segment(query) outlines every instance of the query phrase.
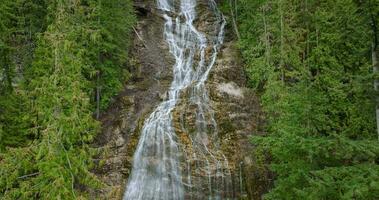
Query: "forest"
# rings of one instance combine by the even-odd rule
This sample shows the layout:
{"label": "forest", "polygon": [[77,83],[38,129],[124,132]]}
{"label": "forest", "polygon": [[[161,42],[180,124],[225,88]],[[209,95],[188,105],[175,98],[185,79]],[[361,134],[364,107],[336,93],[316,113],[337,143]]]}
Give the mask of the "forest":
{"label": "forest", "polygon": [[276,174],[274,186],[265,197],[268,199],[375,199],[379,197],[378,135],[375,111],[378,105],[377,71],[379,66],[377,58],[379,45],[378,41],[379,1],[353,1],[349,0],[327,1],[307,0],[303,1],[289,0],[272,1],[268,0],[258,1],[241,0],[229,4],[238,26],[239,46],[246,64],[246,70],[252,88],[259,92],[264,110],[267,115],[267,137],[253,137],[252,142],[258,146],[257,154],[263,153],[270,162],[268,168]]}
{"label": "forest", "polygon": [[[372,200],[379,199],[379,0],[42,0],[0,0],[0,199],[8,200],[93,199],[156,200],[218,199],[323,200],[351,199]],[[121,157],[121,161],[114,161],[112,156]]]}
{"label": "forest", "polygon": [[131,2],[123,0],[106,1],[22,0],[4,0],[0,5],[1,62],[0,117],[1,122],[0,129],[0,192],[0,199],[85,199],[85,191],[79,191],[80,185],[99,186],[100,184],[89,170],[92,165],[91,155],[94,155],[89,145],[100,129],[95,113],[107,106],[112,96],[118,92],[129,75],[124,66],[128,63],[127,52],[130,30],[135,20]]}

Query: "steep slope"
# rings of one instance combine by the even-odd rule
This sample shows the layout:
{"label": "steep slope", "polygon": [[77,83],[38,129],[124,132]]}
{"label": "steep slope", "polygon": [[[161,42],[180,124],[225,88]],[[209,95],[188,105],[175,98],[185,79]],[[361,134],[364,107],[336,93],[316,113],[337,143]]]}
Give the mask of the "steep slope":
{"label": "steep slope", "polygon": [[[188,89],[181,92],[179,101],[172,113],[173,123],[180,147],[184,153],[180,157],[180,168],[182,172],[186,191],[185,199],[203,199],[207,197],[227,197],[232,198],[245,197],[251,199],[253,194],[250,188],[253,181],[245,177],[252,164],[249,155],[252,148],[249,142],[249,136],[257,131],[261,115],[257,99],[253,93],[246,88],[246,78],[234,42],[230,40],[230,30],[226,30],[226,37],[224,43],[219,50],[218,56],[206,82],[205,87],[209,95],[209,106],[213,113],[217,128],[207,126],[207,132],[217,132],[216,137],[203,137],[204,141],[200,139],[208,148],[211,153],[202,153],[191,140],[198,131],[196,123],[196,113],[198,108],[192,102],[187,100],[193,90]],[[133,157],[145,120],[161,101],[166,100],[172,77],[172,68],[175,60],[169,52],[169,48],[163,36],[164,20],[154,1],[136,1],[135,6],[139,16],[138,24],[135,28],[136,34],[134,41],[132,53],[135,63],[134,76],[108,111],[102,115],[103,132],[97,139],[97,145],[102,154],[99,158],[99,165],[96,170],[97,175],[108,185],[105,189],[93,194],[106,199],[121,199],[129,176],[131,173]],[[219,26],[209,6],[209,1],[202,0],[196,5],[197,17],[194,22],[194,27],[208,37],[214,34],[215,26]],[[212,55],[212,49],[208,47],[205,51],[205,57],[209,59]],[[192,180],[192,186],[187,185]],[[208,126],[212,122],[205,122]]]}

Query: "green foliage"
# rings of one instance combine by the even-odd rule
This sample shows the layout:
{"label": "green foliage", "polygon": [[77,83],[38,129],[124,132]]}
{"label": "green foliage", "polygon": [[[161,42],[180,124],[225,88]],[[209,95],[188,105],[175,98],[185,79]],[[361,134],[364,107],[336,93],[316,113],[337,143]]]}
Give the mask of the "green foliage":
{"label": "green foliage", "polygon": [[303,170],[296,173],[292,173],[288,176],[277,180],[277,186],[265,197],[268,199],[298,199],[300,200],[307,199],[311,200],[316,199],[343,199],[347,200],[352,199],[377,199],[379,196],[379,173],[378,175],[379,167],[375,164],[364,164],[360,165],[327,168],[322,170],[313,171],[306,173]]}
{"label": "green foliage", "polygon": [[34,45],[37,35],[44,31],[46,24],[44,23],[45,9],[45,2],[41,0],[12,0],[4,0],[0,5],[0,13],[3,13],[0,17],[0,120],[2,132],[0,143],[0,152],[7,146],[22,146],[26,144],[27,140],[33,138],[33,134],[29,133],[28,129],[31,125],[29,111],[30,102],[26,94],[20,85],[23,77],[23,71],[30,67],[33,57]]}
{"label": "green foliage", "polygon": [[31,127],[30,115],[28,114],[30,105],[27,104],[28,100],[24,92],[22,91],[15,91],[11,93],[4,96],[0,96],[0,106],[1,110],[0,119],[1,124],[0,127],[0,153],[7,146],[15,147],[27,145],[28,140],[32,139],[36,136],[27,130]]}
{"label": "green foliage", "polygon": [[[123,0],[97,1],[93,0],[71,1],[55,0],[7,1],[0,4],[0,9],[10,13],[0,16],[0,48],[1,57],[11,64],[2,61],[0,79],[0,199],[88,199],[87,188],[98,188],[101,184],[91,172],[93,152],[89,145],[100,129],[99,124],[92,116],[95,107],[94,90],[101,86],[101,107],[105,108],[112,98],[120,89],[128,74],[124,69],[128,61],[129,32],[135,20],[131,1]],[[12,51],[16,47],[23,51]],[[22,70],[17,71],[21,66]]]}
{"label": "green foliage", "polygon": [[241,39],[239,43],[252,87],[261,94],[262,105],[267,115],[269,135],[262,137],[254,137],[253,142],[258,145],[259,152],[268,152],[272,158],[271,168],[277,175],[274,188],[266,195],[266,199],[378,199],[378,167],[379,151],[375,123],[375,98],[370,52],[373,35],[371,27],[370,14],[379,8],[377,1],[364,3],[351,0],[325,1],[311,0],[302,1],[294,0],[282,0],[278,1],[266,0],[256,1],[242,0],[237,3],[237,22]]}
{"label": "green foliage", "polygon": [[107,107],[112,97],[118,93],[129,76],[126,66],[128,65],[128,52],[130,31],[135,22],[135,15],[134,15],[131,1],[119,0],[107,1],[89,0],[86,3],[90,4],[87,9],[92,12],[87,17],[88,22],[83,30],[81,39],[82,45],[87,49],[83,53],[83,57],[87,66],[84,71],[88,79],[92,82],[91,86],[92,90],[93,101],[96,101],[96,92],[99,92],[100,100],[100,108],[103,109]]}

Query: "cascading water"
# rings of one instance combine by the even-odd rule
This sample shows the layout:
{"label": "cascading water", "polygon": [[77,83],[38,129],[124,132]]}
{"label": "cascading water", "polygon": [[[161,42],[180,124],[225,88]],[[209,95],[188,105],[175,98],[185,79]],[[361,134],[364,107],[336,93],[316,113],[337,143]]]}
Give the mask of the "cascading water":
{"label": "cascading water", "polygon": [[[175,63],[173,67],[173,80],[166,99],[157,107],[145,121],[134,157],[133,167],[124,196],[124,200],[149,200],[212,199],[233,198],[232,194],[228,194],[230,190],[231,176],[227,159],[217,151],[217,142],[210,142],[217,140],[217,124],[210,104],[205,82],[216,60],[219,47],[223,41],[225,21],[222,15],[217,8],[214,0],[209,0],[209,6],[214,12],[217,31],[215,35],[207,35],[198,31],[194,25],[194,21],[196,17],[196,10],[197,0],[157,0],[158,7],[162,12],[165,20],[164,29],[164,35],[171,53],[175,59]],[[191,151],[181,144],[173,126],[173,112],[179,101],[187,101],[196,107],[194,114],[196,120],[194,133],[188,135],[191,141]],[[207,50],[211,50],[211,54],[206,54]]]}

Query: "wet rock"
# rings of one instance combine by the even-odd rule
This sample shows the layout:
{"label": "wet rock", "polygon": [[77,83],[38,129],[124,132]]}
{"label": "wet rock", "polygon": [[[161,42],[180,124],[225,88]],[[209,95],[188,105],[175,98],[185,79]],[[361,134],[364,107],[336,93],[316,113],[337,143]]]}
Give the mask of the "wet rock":
{"label": "wet rock", "polygon": [[133,155],[139,139],[140,130],[146,117],[163,98],[170,85],[172,78],[172,72],[171,67],[174,61],[163,38],[163,20],[161,16],[155,8],[155,1],[151,1],[135,0],[135,7],[138,12],[138,22],[135,28],[141,38],[136,36],[133,40],[133,47],[130,53],[134,64],[129,68],[133,76],[108,110],[101,115],[101,121],[103,129],[96,139],[94,146],[100,152],[98,165],[93,171],[106,186],[100,190],[92,191],[90,196],[101,199],[121,199],[123,194],[128,177],[130,173],[133,160]]}
{"label": "wet rock", "polygon": [[125,139],[122,137],[118,137],[116,141],[115,142],[115,146],[118,147],[122,147],[125,143]]}
{"label": "wet rock", "polygon": [[[187,190],[186,199],[206,199],[207,196],[219,194],[237,199],[245,196],[250,199],[259,199],[259,195],[250,190],[255,181],[248,178],[250,171],[254,169],[254,162],[248,159],[253,148],[249,141],[252,134],[257,132],[261,113],[257,96],[246,87],[246,78],[235,42],[226,37],[226,43],[221,47],[215,64],[209,75],[206,86],[209,97],[209,109],[213,111],[206,114],[204,122],[207,128],[203,131],[198,132],[195,113],[198,106],[193,102],[186,100],[193,88],[189,88],[181,94],[181,99],[173,112],[173,123],[180,145],[183,150],[182,160],[180,164],[184,177],[191,174],[191,183],[185,182]],[[113,104],[101,117],[103,132],[98,136],[96,146],[101,153],[98,159],[105,164],[96,166],[95,173],[106,185],[104,189],[93,191],[92,196],[101,199],[121,199],[129,175],[132,169],[133,155],[139,140],[140,133],[145,119],[161,101],[167,98],[167,91],[172,80],[172,67],[174,60],[163,37],[163,20],[160,12],[155,7],[155,1],[135,0],[138,17],[138,23],[135,27],[141,38],[135,36],[131,53],[134,63],[130,68],[133,76]],[[196,28],[204,33],[209,40],[216,39],[210,37],[218,31],[215,17],[212,13],[207,0],[198,0],[197,12],[199,16],[195,23]],[[205,149],[195,148],[193,140],[197,136],[200,143],[206,144],[216,159],[212,162]],[[205,50],[207,59],[213,54],[213,49],[209,47]],[[216,123],[209,121],[214,117]],[[217,161],[223,161],[222,167]],[[227,183],[223,183],[226,179],[231,180]],[[151,158],[152,164],[157,161]]]}
{"label": "wet rock", "polygon": [[217,86],[217,90],[222,93],[224,93],[232,97],[239,98],[243,98],[243,90],[237,86],[234,82],[231,82],[227,83],[222,83]]}

